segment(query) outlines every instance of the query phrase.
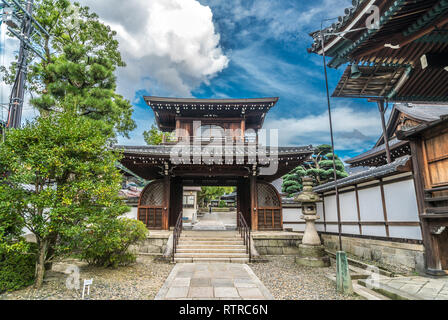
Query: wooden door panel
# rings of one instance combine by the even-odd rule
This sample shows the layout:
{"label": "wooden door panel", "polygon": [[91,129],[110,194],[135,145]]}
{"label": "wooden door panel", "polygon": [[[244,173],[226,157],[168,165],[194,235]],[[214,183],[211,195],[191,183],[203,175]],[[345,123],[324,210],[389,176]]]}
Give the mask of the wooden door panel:
{"label": "wooden door panel", "polygon": [[148,229],[155,229],[159,230],[163,229],[163,224],[165,211],[165,186],[163,181],[154,181],[145,187],[140,197],[138,209],[138,219],[144,223]]}
{"label": "wooden door panel", "polygon": [[277,191],[272,185],[265,183],[257,183],[257,197],[258,205],[257,212],[258,230],[283,230],[282,215],[282,209],[281,200],[280,196]]}

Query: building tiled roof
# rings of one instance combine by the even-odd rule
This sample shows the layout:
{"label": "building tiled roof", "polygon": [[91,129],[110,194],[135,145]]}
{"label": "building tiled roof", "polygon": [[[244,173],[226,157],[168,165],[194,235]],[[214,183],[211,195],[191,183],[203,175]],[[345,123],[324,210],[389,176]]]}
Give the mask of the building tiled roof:
{"label": "building tiled roof", "polygon": [[[346,160],[346,163],[352,164],[364,159],[385,153],[385,144],[373,148],[361,154],[350,159]],[[407,141],[403,141],[396,139],[398,138],[394,138],[388,142],[391,150],[404,145],[407,144]]]}
{"label": "building tiled roof", "polygon": [[[337,184],[339,188],[357,184],[386,176],[400,171],[401,168],[405,166],[412,157],[408,155],[398,159],[391,163],[380,167],[371,168],[367,170],[350,176],[342,179],[338,180]],[[313,191],[320,193],[326,192],[335,189],[335,182],[329,182],[329,183],[315,187]]]}
{"label": "building tiled roof", "polygon": [[434,104],[427,104],[405,103],[400,103],[395,105],[396,109],[413,118],[427,122],[439,120],[441,116],[448,114],[448,103]]}
{"label": "building tiled roof", "polygon": [[[169,145],[147,146],[124,146],[116,145],[113,149],[121,150],[128,154],[145,155],[154,155],[170,157],[172,151],[176,146]],[[274,153],[277,149],[279,155],[293,155],[302,153],[307,154],[314,151],[313,147],[311,146],[293,147],[280,147],[276,148],[266,147],[265,146],[267,154],[271,154],[271,149]],[[234,150],[237,154],[244,152],[245,155],[249,154],[251,150],[248,146],[240,147],[236,146]],[[223,145],[223,151],[226,149]],[[192,145],[191,148],[195,148]]]}

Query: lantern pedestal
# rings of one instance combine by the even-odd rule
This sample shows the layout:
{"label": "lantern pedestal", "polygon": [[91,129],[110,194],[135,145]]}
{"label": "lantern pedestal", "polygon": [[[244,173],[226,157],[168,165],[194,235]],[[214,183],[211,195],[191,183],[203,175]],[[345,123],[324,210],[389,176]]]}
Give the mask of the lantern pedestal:
{"label": "lantern pedestal", "polygon": [[313,192],[313,180],[309,177],[303,177],[303,183],[304,187],[303,192],[295,199],[302,203],[302,209],[303,215],[301,218],[306,221],[306,226],[301,246],[299,244],[299,255],[295,258],[295,262],[300,265],[315,267],[328,267],[331,265],[329,256],[326,253],[316,229],[315,222],[318,219],[316,202],[320,200],[319,196]]}
{"label": "lantern pedestal", "polygon": [[330,259],[326,254],[324,246],[312,246],[301,244],[299,247],[299,256],[295,257],[295,262],[300,265],[312,267],[330,267]]}

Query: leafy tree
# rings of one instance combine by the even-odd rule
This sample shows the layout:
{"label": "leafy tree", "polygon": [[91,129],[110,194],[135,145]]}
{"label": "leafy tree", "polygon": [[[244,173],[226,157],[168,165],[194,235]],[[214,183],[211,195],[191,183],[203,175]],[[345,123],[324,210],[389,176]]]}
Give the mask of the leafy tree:
{"label": "leafy tree", "polygon": [[144,131],[143,135],[144,137],[145,142],[149,145],[159,145],[163,143],[164,135],[166,140],[167,141],[171,141],[174,139],[175,135],[174,133],[165,133],[159,130],[155,124],[152,124],[150,130],[148,131]]}
{"label": "leafy tree", "polygon": [[[45,271],[45,264],[59,255],[70,252],[74,239],[86,229],[90,224],[102,219],[114,219],[126,212],[128,208],[118,196],[122,177],[115,164],[119,159],[119,155],[108,147],[108,136],[103,132],[111,132],[110,125],[85,117],[79,117],[75,111],[56,113],[37,118],[33,123],[28,123],[24,128],[7,132],[4,144],[0,144],[0,204],[0,220],[18,220],[12,229],[25,226],[37,239],[36,276],[35,284],[38,289],[42,284]],[[51,245],[56,237],[58,241],[51,251]]]}
{"label": "leafy tree", "polygon": [[333,156],[335,157],[336,163],[336,173],[338,179],[344,178],[348,176],[343,163],[338,156],[333,154],[331,146],[327,145],[319,145],[316,149],[310,161],[309,161],[298,167],[283,177],[282,192],[287,193],[290,197],[295,193],[299,192],[303,189],[302,180],[303,176],[309,176],[313,177],[315,184],[320,185],[334,180]]}
{"label": "leafy tree", "polygon": [[[136,127],[132,118],[132,105],[120,95],[116,93],[116,79],[115,72],[117,68],[125,66],[118,48],[118,41],[114,39],[116,32],[101,22],[96,14],[90,12],[88,7],[83,7],[77,3],[71,4],[70,0],[36,0],[34,16],[39,23],[48,31],[49,36],[36,34],[33,40],[43,48],[45,59],[35,59],[31,53],[28,77],[27,88],[35,97],[30,103],[37,108],[43,116],[53,112],[62,112],[68,105],[66,100],[70,100],[77,106],[76,113],[97,120],[102,120],[112,124],[112,129],[126,136]],[[2,69],[6,82],[13,83],[16,72],[16,65],[14,62],[9,70]],[[110,129],[109,126],[102,129]]]}
{"label": "leafy tree", "polygon": [[207,204],[212,200],[218,200],[222,195],[231,193],[235,191],[235,187],[203,187],[202,186],[201,191],[198,195],[198,202],[200,203]]}
{"label": "leafy tree", "polygon": [[144,137],[145,142],[149,145],[158,145],[162,144],[163,138],[163,132],[159,130],[155,124],[152,124],[150,130],[148,131],[144,131],[143,135]]}

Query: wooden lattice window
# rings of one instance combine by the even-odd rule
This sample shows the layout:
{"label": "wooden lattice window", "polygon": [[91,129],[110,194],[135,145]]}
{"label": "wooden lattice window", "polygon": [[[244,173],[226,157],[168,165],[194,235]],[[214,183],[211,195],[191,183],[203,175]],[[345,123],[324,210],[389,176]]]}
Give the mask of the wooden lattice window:
{"label": "wooden lattice window", "polygon": [[164,183],[157,181],[148,185],[144,190],[140,198],[140,201],[138,209],[138,219],[144,223],[148,229],[162,229],[163,227],[164,200],[165,194]]}
{"label": "wooden lattice window", "polygon": [[280,196],[273,186],[266,183],[258,183],[257,186],[257,193],[258,207],[257,214],[258,226],[258,230],[283,230],[282,213],[282,209]]}

